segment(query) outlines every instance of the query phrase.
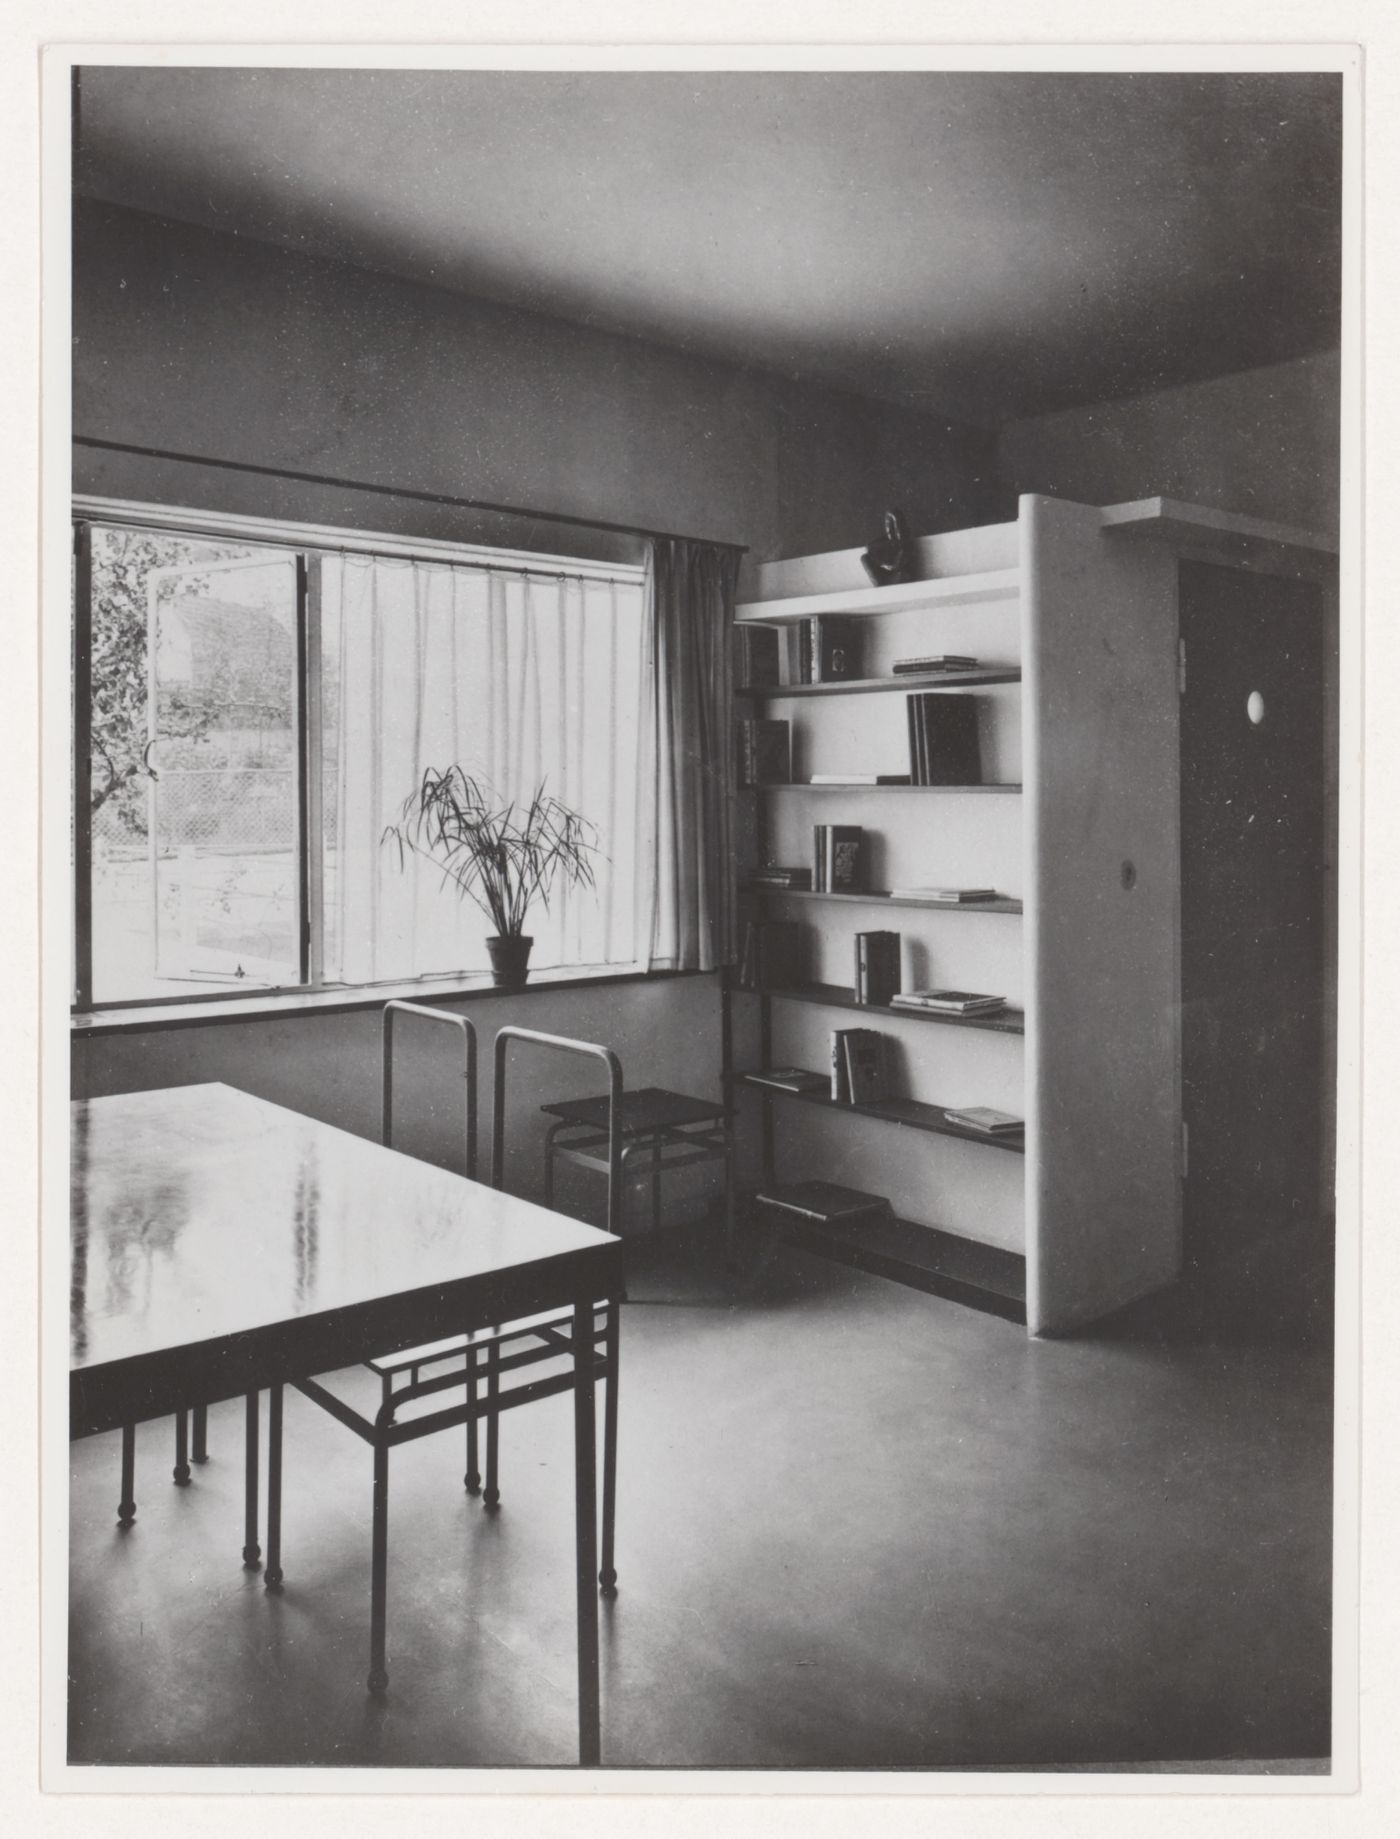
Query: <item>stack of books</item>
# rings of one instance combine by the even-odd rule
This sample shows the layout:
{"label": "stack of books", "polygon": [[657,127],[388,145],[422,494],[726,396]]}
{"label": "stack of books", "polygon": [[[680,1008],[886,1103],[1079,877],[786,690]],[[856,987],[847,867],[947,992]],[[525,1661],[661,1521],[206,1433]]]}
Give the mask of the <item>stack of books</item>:
{"label": "stack of books", "polygon": [[821,1180],[809,1180],[760,1189],[755,1197],[758,1202],[800,1219],[823,1224],[884,1216],[892,1212],[889,1201],[882,1197]]}
{"label": "stack of books", "polygon": [[777,989],[793,987],[800,979],[802,949],[801,928],[797,922],[789,920],[765,920],[746,924],[739,968],[739,985],[746,989]]}
{"label": "stack of books", "polygon": [[769,864],[753,872],[750,878],[750,886],[760,889],[772,889],[796,891],[810,891],[812,884],[812,869],[803,867],[791,867]]}
{"label": "stack of books", "polygon": [[911,782],[909,773],[811,773],[809,781],[812,785],[845,786],[864,786],[907,785]]}
{"label": "stack of books", "polygon": [[854,941],[855,969],[854,992],[855,1000],[862,1005],[880,1006],[888,1004],[900,988],[901,978],[900,958],[901,954],[900,934],[894,931],[873,930],[856,933]]}
{"label": "stack of books", "polygon": [[738,686],[747,689],[776,687],[780,682],[779,659],[779,630],[774,626],[742,625],[735,626],[735,670]]}
{"label": "stack of books", "polygon": [[830,1095],[834,1102],[855,1105],[879,1102],[890,1095],[888,1068],[885,1051],[885,1037],[873,1030],[857,1028],[832,1031]]}
{"label": "stack of books", "polygon": [[891,888],[889,898],[927,901],[952,905],[967,904],[997,899],[997,890],[989,888],[954,888],[926,886]]}
{"label": "stack of books", "polygon": [[926,691],[906,697],[911,776],[915,785],[973,785],[981,783],[981,764],[978,725],[978,696]]}
{"label": "stack of books", "polygon": [[813,890],[821,892],[855,892],[862,890],[864,870],[864,831],[862,827],[849,825],[819,825],[814,827],[814,853]]}
{"label": "stack of books", "polygon": [[791,741],[790,722],[778,719],[744,719],[738,725],[739,756],[738,761],[739,783],[750,788],[766,784],[787,784],[791,778]]}
{"label": "stack of books", "polygon": [[828,1085],[827,1075],[796,1067],[776,1067],[760,1069],[749,1073],[746,1077],[752,1082],[791,1092],[824,1092]]}
{"label": "stack of books", "polygon": [[1002,1010],[1007,1006],[1005,997],[947,989],[919,990],[896,994],[890,998],[890,1006],[967,1016],[992,1013]]}
{"label": "stack of books", "polygon": [[934,655],[896,660],[892,667],[892,674],[897,676],[931,674],[941,672],[964,672],[981,668],[978,658],[959,654],[939,654]]}
{"label": "stack of books", "polygon": [[861,675],[864,631],[861,620],[821,614],[798,621],[790,637],[789,665],[790,681],[799,684],[821,683],[856,679]]}
{"label": "stack of books", "polygon": [[945,1116],[949,1122],[992,1136],[1009,1136],[1024,1130],[1024,1120],[990,1107],[977,1106],[945,1111]]}

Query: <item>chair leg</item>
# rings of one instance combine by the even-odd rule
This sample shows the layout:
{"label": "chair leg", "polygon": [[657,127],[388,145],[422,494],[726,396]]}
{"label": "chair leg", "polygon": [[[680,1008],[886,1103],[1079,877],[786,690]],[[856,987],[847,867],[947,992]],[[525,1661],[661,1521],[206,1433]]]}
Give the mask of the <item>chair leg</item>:
{"label": "chair leg", "polygon": [[283,1388],[280,1384],[270,1387],[269,1394],[267,1499],[267,1563],[264,1575],[265,1589],[280,1594],[283,1582],[280,1554],[282,1473]]}
{"label": "chair leg", "polygon": [[188,1446],[188,1414],[184,1409],[176,1413],[175,1423],[176,1435],[176,1454],[173,1476],[174,1481],[177,1486],[183,1487],[189,1484],[191,1477]]}
{"label": "chair leg", "polygon": [[605,1336],[606,1379],[605,1385],[603,1512],[601,1567],[599,1574],[600,1590],[606,1598],[617,1594],[617,1574],[615,1566],[615,1547],[619,1350],[620,1308],[616,1301],[609,1303]]}
{"label": "chair leg", "polygon": [[136,1504],[134,1496],[135,1425],[130,1424],[122,1427],[121,1480],[121,1496],[118,1509],[118,1524],[125,1529],[132,1525],[136,1516]]}
{"label": "chair leg", "polygon": [[[474,1417],[469,1419],[466,1428],[466,1453],[467,1467],[464,1479],[465,1488],[472,1495],[478,1494],[481,1489],[481,1476],[479,1468],[478,1422]],[[466,1376],[466,1397],[468,1405],[474,1407],[477,1401],[477,1366],[475,1349],[468,1349]]]}
{"label": "chair leg", "polygon": [[201,1405],[193,1409],[193,1438],[192,1461],[198,1465],[202,1465],[208,1461],[207,1444],[207,1406]]}
{"label": "chair leg", "polygon": [[496,1408],[499,1394],[499,1370],[500,1352],[499,1343],[493,1342],[488,1351],[487,1366],[486,1484],[482,1499],[485,1507],[491,1510],[498,1508],[500,1497],[498,1482],[499,1415]]}
{"label": "chair leg", "polygon": [[261,1559],[261,1549],[258,1542],[259,1486],[259,1393],[253,1392],[246,1395],[245,1500],[245,1541],[243,1549],[243,1562],[245,1569],[257,1570]]}
{"label": "chair leg", "polygon": [[388,1445],[377,1439],[374,1445],[372,1523],[371,1587],[371,1664],[367,1685],[371,1694],[380,1696],[388,1689],[386,1646],[388,1492]]}
{"label": "chair leg", "polygon": [[651,1228],[654,1233],[659,1230],[661,1215],[661,1176],[662,1172],[661,1141],[659,1137],[653,1142],[651,1161]]}

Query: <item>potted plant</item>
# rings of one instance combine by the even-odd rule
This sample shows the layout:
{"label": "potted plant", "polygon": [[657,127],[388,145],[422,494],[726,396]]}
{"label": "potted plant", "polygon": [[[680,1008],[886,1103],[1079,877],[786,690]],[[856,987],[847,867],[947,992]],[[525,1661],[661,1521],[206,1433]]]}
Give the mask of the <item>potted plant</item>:
{"label": "potted plant", "polygon": [[525,918],[536,899],[547,908],[554,879],[561,875],[566,885],[595,887],[592,860],[598,849],[596,827],[546,791],[542,781],[523,810],[512,800],[499,805],[486,785],[455,764],[441,771],[429,767],[402,806],[399,823],[386,826],[384,840],[394,839],[402,862],[405,849],[437,863],[446,879],[481,908],[497,930],[486,939],[495,986],[515,990],[525,986],[533,937],[524,933]]}

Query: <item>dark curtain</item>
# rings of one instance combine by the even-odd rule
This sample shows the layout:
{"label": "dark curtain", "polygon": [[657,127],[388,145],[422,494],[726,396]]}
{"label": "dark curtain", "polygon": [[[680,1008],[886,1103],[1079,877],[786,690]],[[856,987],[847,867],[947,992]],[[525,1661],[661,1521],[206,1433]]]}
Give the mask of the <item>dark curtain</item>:
{"label": "dark curtain", "polygon": [[681,539],[656,539],[650,546],[647,570],[647,610],[653,640],[656,696],[654,741],[658,796],[655,836],[655,902],[650,961],[652,969],[713,970],[734,957],[733,782],[731,633],[739,555],[733,550]]}

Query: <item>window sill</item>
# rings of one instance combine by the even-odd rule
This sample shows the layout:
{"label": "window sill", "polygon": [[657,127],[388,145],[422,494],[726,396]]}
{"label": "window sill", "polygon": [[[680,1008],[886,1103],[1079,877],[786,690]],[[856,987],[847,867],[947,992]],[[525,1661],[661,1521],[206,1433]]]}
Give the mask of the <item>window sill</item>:
{"label": "window sill", "polygon": [[428,1005],[463,1000],[528,997],[537,992],[666,981],[671,979],[716,974],[691,971],[616,971],[582,972],[562,969],[535,972],[522,990],[510,991],[496,987],[488,976],[341,989],[283,991],[236,998],[154,1003],[70,1016],[72,1039],[132,1032],[151,1032],[177,1028],[379,1010],[390,1000],[420,1001]]}

